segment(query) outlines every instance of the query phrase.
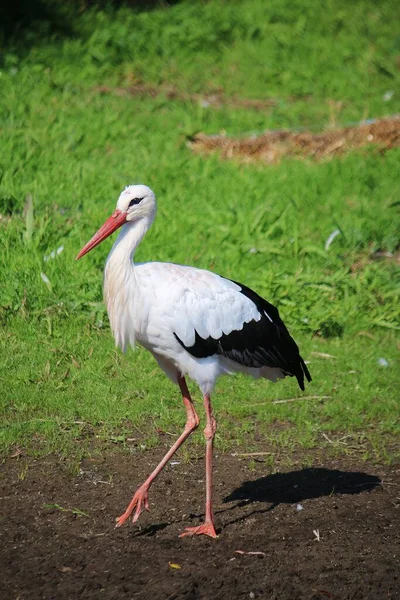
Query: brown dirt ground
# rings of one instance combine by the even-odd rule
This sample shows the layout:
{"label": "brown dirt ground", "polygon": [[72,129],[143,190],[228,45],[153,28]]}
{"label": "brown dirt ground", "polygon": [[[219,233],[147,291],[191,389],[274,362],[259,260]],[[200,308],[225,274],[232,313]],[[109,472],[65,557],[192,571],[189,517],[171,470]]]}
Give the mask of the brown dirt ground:
{"label": "brown dirt ground", "polygon": [[208,136],[200,133],[189,140],[189,145],[193,151],[205,154],[218,151],[224,159],[237,159],[243,162],[261,161],[267,163],[278,163],[283,157],[290,156],[296,158],[303,158],[307,157],[315,160],[328,159],[351,150],[374,144],[382,152],[400,146],[400,117],[392,117],[354,126],[314,133],[308,131],[296,132],[286,130],[268,131],[261,135],[255,135],[248,137],[231,137],[223,135]]}
{"label": "brown dirt ground", "polygon": [[[150,491],[151,512],[142,515],[139,526],[130,523],[119,529],[113,527],[114,517],[122,512],[135,489],[163,454],[163,447],[133,455],[107,453],[103,457],[83,461],[79,475],[74,475],[64,462],[54,457],[39,459],[13,458],[4,463],[0,481],[2,508],[2,541],[0,547],[3,583],[1,596],[4,600],[69,599],[132,599],[139,598],[187,600],[191,599],[346,600],[400,599],[399,571],[400,541],[399,509],[400,503],[400,468],[358,464],[345,458],[320,464],[316,458],[314,468],[302,468],[300,459],[297,467],[271,475],[261,458],[255,462],[229,454],[217,454],[215,461],[215,503],[216,525],[220,535],[216,540],[200,537],[179,539],[178,535],[186,526],[200,523],[202,518],[204,485],[203,460],[170,464]],[[319,530],[320,542],[316,540],[315,530]]]}

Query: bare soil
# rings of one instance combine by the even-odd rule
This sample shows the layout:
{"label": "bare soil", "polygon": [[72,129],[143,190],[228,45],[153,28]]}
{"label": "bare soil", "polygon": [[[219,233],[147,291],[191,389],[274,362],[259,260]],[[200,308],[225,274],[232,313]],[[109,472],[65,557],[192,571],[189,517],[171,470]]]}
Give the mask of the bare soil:
{"label": "bare soil", "polygon": [[268,131],[262,134],[245,137],[234,137],[223,135],[214,135],[210,136],[200,133],[189,140],[189,145],[193,151],[205,154],[218,151],[223,159],[237,159],[243,162],[261,161],[267,163],[277,163],[284,157],[303,158],[307,157],[315,160],[328,159],[346,152],[366,146],[373,145],[383,152],[400,146],[400,117],[391,117],[349,127],[328,130],[320,133],[314,133],[307,131],[300,132],[285,130]]}
{"label": "bare soil", "polygon": [[355,600],[400,599],[399,571],[400,553],[400,467],[387,467],[355,462],[345,458],[303,468],[299,458],[298,465],[272,475],[261,457],[251,460],[230,454],[217,454],[215,461],[215,514],[219,539],[200,537],[179,539],[178,534],[187,526],[202,522],[204,486],[203,459],[185,463],[180,456],[168,467],[151,489],[149,513],[142,515],[139,524],[114,529],[114,518],[122,512],[134,491],[161,457],[165,449],[160,448],[132,455],[118,453],[83,461],[78,475],[63,461],[54,457],[42,459],[10,458],[3,465],[0,487],[2,507],[1,553],[2,600],[69,599],[182,599]]}

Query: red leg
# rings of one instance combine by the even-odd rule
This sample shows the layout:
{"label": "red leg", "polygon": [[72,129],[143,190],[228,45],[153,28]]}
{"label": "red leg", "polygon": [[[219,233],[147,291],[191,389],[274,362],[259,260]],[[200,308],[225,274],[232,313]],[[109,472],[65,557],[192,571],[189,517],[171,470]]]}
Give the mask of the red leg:
{"label": "red leg", "polygon": [[206,442],[206,511],[204,524],[196,527],[191,527],[185,528],[185,532],[179,535],[183,537],[190,535],[203,534],[213,538],[217,537],[214,525],[214,520],[212,506],[212,468],[213,442],[216,430],[216,421],[213,415],[210,397],[208,394],[204,396],[204,404],[207,418],[206,427],[204,431]]}
{"label": "red leg", "polygon": [[136,510],[132,520],[135,523],[144,509],[149,510],[148,501],[148,491],[151,485],[166,464],[182,444],[199,425],[199,419],[195,411],[184,377],[178,376],[178,382],[182,395],[184,404],[186,409],[187,419],[185,427],[183,432],[148,478],[138,489],[134,495],[124,514],[117,518],[116,527],[121,527],[131,515],[134,510]]}

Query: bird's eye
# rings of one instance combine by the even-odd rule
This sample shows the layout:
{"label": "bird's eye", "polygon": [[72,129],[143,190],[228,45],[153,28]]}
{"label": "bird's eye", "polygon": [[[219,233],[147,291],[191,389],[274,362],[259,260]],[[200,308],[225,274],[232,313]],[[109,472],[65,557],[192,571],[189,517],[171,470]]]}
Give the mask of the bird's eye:
{"label": "bird's eye", "polygon": [[131,200],[129,204],[129,207],[131,207],[140,203],[143,199],[144,198],[135,198]]}

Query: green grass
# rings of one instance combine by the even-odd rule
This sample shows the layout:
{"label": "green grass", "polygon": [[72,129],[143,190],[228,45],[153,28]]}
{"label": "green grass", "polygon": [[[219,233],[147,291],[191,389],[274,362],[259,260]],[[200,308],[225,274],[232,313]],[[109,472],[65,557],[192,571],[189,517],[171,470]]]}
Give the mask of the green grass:
{"label": "green grass", "polygon": [[[106,242],[77,264],[73,257],[113,209],[122,186],[140,181],[149,184],[159,197],[159,212],[156,223],[138,252],[137,260],[168,260],[208,268],[251,286],[276,304],[310,364],[313,380],[305,395],[329,398],[302,399],[292,379],[276,384],[237,377],[221,379],[213,400],[219,420],[218,443],[221,448],[250,444],[261,436],[272,441],[277,451],[334,446],[340,451],[358,448],[369,457],[391,460],[398,427],[399,373],[396,361],[399,325],[398,266],[394,260],[372,260],[374,250],[399,250],[399,149],[382,154],[375,150],[361,151],[324,163],[288,160],[276,166],[243,165],[193,155],[185,144],[186,136],[196,131],[237,133],[272,128],[309,126],[315,129],[400,112],[398,94],[386,103],[383,94],[398,87],[399,73],[396,62],[400,47],[394,26],[397,2],[268,2],[250,0],[239,2],[178,3],[173,7],[135,13],[127,9],[84,12],[80,17],[69,13],[74,35],[62,38],[50,35],[7,41],[1,77],[0,287],[0,375],[3,452],[18,444],[30,451],[79,452],[95,439],[116,441],[135,436],[149,444],[157,442],[156,428],[176,432],[185,420],[177,392],[143,350],[123,356],[114,348],[102,300],[102,269],[110,244]],[[277,104],[266,111],[204,107],[196,102],[99,94],[97,85],[126,86],[138,79],[155,84],[169,84],[184,92],[208,92],[222,87],[226,95],[254,98],[275,97]],[[323,246],[334,229],[341,230],[327,251]],[[43,258],[62,245],[64,251],[46,263]],[[273,400],[295,397],[297,401],[274,405]],[[336,357],[328,360],[314,353],[327,353]],[[378,366],[380,357],[388,360],[388,367]]]}

